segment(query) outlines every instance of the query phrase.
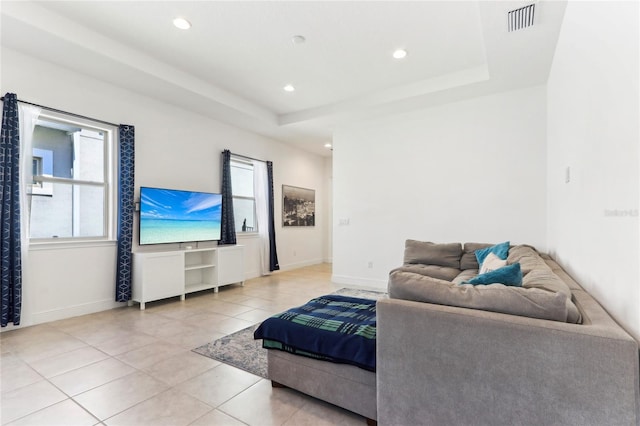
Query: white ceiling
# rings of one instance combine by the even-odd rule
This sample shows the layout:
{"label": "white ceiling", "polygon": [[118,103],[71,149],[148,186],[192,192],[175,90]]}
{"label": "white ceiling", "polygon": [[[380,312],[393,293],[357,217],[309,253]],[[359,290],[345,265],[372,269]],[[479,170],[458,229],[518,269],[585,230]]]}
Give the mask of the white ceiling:
{"label": "white ceiling", "polygon": [[[345,121],[379,116],[546,82],[566,5],[564,1],[537,1],[535,26],[511,33],[507,31],[507,11],[535,2],[529,1],[179,1],[4,1],[0,4],[2,45],[69,67],[135,91],[324,155],[330,154],[322,145],[331,141],[332,129]],[[176,29],[170,21],[178,15],[186,18],[194,25],[187,31]],[[390,57],[396,48],[404,48],[410,53],[402,61]],[[294,34],[306,37],[304,45],[291,42]],[[281,89],[291,83],[297,90],[290,94]]]}

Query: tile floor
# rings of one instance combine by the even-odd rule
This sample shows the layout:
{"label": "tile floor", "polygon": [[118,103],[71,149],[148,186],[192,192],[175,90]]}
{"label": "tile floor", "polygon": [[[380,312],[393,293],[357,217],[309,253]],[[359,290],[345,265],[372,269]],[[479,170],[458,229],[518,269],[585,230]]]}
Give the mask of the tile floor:
{"label": "tile floor", "polygon": [[247,281],[244,287],[237,285],[222,287],[218,293],[209,291],[188,295],[184,303],[177,298],[148,303],[146,311],[140,311],[137,305],[0,333],[0,355],[1,424],[14,426],[147,425],[185,426],[226,425],[365,425],[364,418],[289,389],[271,389],[270,381],[189,351],[194,348],[258,322],[289,307],[299,305],[316,296],[333,292],[339,287],[330,282],[331,265],[322,264],[284,272]]}

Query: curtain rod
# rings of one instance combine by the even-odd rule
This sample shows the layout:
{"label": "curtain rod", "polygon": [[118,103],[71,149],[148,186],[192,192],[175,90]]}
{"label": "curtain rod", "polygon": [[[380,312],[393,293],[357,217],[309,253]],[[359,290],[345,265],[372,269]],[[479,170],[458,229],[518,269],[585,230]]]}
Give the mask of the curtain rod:
{"label": "curtain rod", "polygon": [[239,157],[250,160],[258,161],[262,162],[267,163],[267,161],[243,155],[239,154],[236,154],[231,152],[231,155],[234,156]]}
{"label": "curtain rod", "polygon": [[[119,127],[119,124],[117,124],[102,120],[82,115],[61,110],[26,101],[20,100],[16,100],[21,103],[38,107],[45,109],[49,111],[60,113],[72,116],[79,118],[85,119],[116,127]],[[0,100],[4,102],[4,95]]]}

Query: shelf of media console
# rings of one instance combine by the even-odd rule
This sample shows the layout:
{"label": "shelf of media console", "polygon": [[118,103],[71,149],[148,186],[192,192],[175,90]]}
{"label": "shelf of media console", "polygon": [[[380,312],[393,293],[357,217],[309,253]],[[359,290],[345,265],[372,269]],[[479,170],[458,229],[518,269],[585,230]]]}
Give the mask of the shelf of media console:
{"label": "shelf of media console", "polygon": [[186,294],[212,289],[217,293],[219,287],[231,284],[239,284],[244,285],[244,247],[240,245],[191,249],[133,252],[133,289],[132,301],[140,303],[140,309],[144,310],[147,302],[178,296],[184,301]]}
{"label": "shelf of media console", "polygon": [[[196,292],[210,289],[212,288],[210,284],[211,283],[197,283],[193,284],[190,284],[185,286],[185,293],[187,294]],[[214,287],[214,291],[217,291],[217,287]]]}
{"label": "shelf of media console", "polygon": [[206,264],[200,264],[185,266],[185,271],[202,269],[209,268],[214,268],[217,266],[214,264],[210,264],[204,263]]}

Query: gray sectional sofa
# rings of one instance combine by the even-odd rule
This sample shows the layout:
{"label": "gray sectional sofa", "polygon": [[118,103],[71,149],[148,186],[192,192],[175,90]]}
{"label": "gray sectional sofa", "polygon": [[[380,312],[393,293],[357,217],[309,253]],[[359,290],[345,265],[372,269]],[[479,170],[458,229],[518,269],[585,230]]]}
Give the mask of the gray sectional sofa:
{"label": "gray sectional sofa", "polygon": [[432,244],[408,240],[405,251],[405,265],[391,272],[389,283],[389,299],[377,303],[377,418],[380,425],[639,425],[640,421],[638,343],[616,323],[596,301],[586,292],[552,259],[527,246],[510,247],[507,263],[520,262],[524,278],[522,287],[509,287],[501,285],[474,286],[460,283],[477,274],[478,265],[473,253],[487,244]]}
{"label": "gray sectional sofa", "polygon": [[478,274],[475,251],[490,245],[473,243],[436,244],[407,240],[404,265],[392,271],[389,278],[389,298],[377,302],[377,372],[373,373],[353,366],[325,362],[274,350],[268,350],[268,375],[275,385],[282,384],[360,414],[382,425],[639,425],[640,421],[638,343],[617,324],[594,299],[549,257],[528,246],[510,247],[507,263],[520,263],[523,275],[522,287],[510,287],[498,284],[472,286],[463,282]]}

